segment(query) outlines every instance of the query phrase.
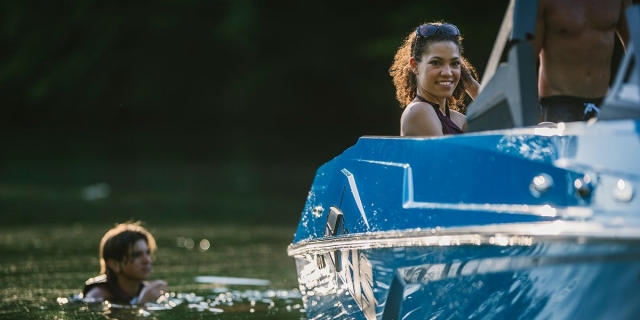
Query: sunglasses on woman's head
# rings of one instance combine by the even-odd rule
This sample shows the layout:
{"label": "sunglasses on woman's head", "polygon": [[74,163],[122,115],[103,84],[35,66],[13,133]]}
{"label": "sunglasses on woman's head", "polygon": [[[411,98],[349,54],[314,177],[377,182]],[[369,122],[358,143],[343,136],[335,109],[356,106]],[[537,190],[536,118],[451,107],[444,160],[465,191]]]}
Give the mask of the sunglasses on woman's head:
{"label": "sunglasses on woman's head", "polygon": [[436,32],[440,31],[447,34],[456,36],[460,34],[459,29],[455,25],[446,23],[447,24],[436,25],[427,23],[429,24],[424,24],[418,27],[416,31],[416,35],[423,37],[429,37],[436,33]]}

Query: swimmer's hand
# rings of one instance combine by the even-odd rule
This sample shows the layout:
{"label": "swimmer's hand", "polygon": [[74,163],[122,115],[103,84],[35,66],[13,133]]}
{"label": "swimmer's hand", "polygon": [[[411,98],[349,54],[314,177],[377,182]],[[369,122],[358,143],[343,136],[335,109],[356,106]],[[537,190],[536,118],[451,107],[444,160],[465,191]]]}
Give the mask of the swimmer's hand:
{"label": "swimmer's hand", "polygon": [[155,302],[167,292],[167,282],[163,280],[155,280],[147,283],[140,293],[139,298],[136,304],[140,304],[140,305],[144,304],[148,302]]}

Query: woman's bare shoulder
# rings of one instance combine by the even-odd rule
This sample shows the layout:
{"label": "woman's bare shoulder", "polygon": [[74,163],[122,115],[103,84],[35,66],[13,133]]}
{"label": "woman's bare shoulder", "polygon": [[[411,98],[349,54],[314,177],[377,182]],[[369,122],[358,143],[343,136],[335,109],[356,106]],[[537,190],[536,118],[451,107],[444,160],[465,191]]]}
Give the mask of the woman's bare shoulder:
{"label": "woman's bare shoulder", "polygon": [[413,102],[405,108],[401,117],[401,136],[429,136],[442,135],[442,126],[434,109],[430,104],[423,102]]}
{"label": "woman's bare shoulder", "polygon": [[410,116],[433,116],[438,117],[432,105],[426,102],[414,101],[405,107],[403,113],[403,117]]}

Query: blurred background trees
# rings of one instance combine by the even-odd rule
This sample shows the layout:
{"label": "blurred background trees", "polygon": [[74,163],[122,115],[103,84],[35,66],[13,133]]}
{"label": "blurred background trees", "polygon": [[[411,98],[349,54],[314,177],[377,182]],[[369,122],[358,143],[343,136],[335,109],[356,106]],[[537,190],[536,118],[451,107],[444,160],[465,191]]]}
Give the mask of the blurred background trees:
{"label": "blurred background trees", "polygon": [[[387,69],[402,39],[421,22],[443,20],[457,25],[463,33],[466,55],[482,76],[508,1],[291,1],[241,0],[77,1],[37,2],[10,0],[0,3],[0,130],[3,153],[0,165],[0,222],[19,224],[34,222],[119,221],[127,218],[204,220],[237,223],[282,221],[295,226],[317,167],[355,143],[362,135],[398,135],[400,110]],[[102,190],[102,196],[86,198],[92,191]]]}

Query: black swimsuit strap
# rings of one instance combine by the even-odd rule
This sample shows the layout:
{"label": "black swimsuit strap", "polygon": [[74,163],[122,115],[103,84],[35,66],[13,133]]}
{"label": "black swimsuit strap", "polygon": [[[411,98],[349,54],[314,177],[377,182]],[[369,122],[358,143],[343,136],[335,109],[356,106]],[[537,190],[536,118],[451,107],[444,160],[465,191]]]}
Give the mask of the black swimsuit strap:
{"label": "black swimsuit strap", "polygon": [[[437,106],[439,109],[439,104],[431,102],[427,100],[418,94],[417,93],[416,98],[423,102],[429,103],[430,104],[435,107]],[[445,105],[445,113],[446,117],[450,118],[450,111],[449,107]]]}

